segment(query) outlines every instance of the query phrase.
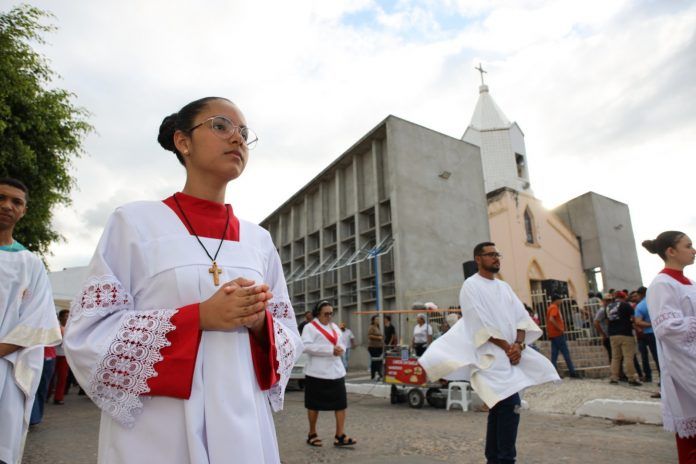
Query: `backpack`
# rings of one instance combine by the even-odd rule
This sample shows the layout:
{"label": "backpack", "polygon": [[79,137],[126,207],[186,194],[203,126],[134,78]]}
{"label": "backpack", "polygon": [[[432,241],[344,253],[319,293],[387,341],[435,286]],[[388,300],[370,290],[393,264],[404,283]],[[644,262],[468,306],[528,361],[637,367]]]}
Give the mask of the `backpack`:
{"label": "backpack", "polygon": [[620,318],[620,314],[619,310],[621,302],[616,301],[611,303],[606,307],[605,311],[607,320],[611,322],[612,321],[618,321]]}

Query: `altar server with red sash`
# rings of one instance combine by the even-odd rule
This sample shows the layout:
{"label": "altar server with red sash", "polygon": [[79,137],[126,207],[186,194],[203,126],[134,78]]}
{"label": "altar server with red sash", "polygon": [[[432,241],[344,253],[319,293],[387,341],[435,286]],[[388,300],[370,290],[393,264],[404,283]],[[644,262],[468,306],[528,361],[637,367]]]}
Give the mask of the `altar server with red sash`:
{"label": "altar server with red sash", "polygon": [[305,352],[309,358],[305,367],[305,406],[308,410],[309,430],[307,443],[312,446],[323,446],[322,440],[318,436],[316,427],[319,411],[335,411],[336,427],[334,441],[334,446],[341,446],[354,445],[357,441],[346,435],[344,428],[346,415],[347,401],[345,382],[346,371],[341,358],[346,349],[340,337],[341,333],[340,329],[335,323],[331,322],[334,312],[332,305],[326,301],[320,301],[313,310],[314,319],[304,327],[302,334],[302,340]]}
{"label": "altar server with red sash", "polygon": [[238,107],[225,98],[210,97],[194,101],[163,120],[158,139],[163,148],[174,152],[187,171],[184,189],[162,201],[135,202],[118,208],[110,217],[88,270],[88,277],[74,303],[65,333],[64,350],[78,382],[102,411],[99,438],[98,463],[126,463],[209,464],[226,463],[280,463],[272,412],[282,408],[284,392],[291,369],[302,349],[278,254],[266,229],[236,217],[230,205],[224,203],[227,183],[242,174],[256,138]]}
{"label": "altar server with red sash", "polygon": [[661,398],[664,428],[676,434],[679,463],[696,463],[696,284],[683,275],[683,269],[694,262],[696,253],[691,240],[686,234],[678,231],[665,231],[653,240],[646,240],[641,244],[651,253],[658,254],[664,261],[665,267],[653,280],[647,291],[647,305],[657,342],[660,371]]}

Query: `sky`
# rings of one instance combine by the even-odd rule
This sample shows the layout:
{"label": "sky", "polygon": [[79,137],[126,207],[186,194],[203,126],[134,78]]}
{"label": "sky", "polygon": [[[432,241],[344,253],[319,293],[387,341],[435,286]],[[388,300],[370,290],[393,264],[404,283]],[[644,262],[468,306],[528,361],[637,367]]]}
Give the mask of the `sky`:
{"label": "sky", "polygon": [[[525,135],[532,189],[549,209],[590,190],[629,204],[644,284],[649,282],[663,263],[642,249],[640,242],[672,228],[696,237],[696,209],[689,204],[696,171],[696,1],[438,0],[410,1],[335,0],[245,1],[123,0],[112,2],[43,0],[29,2],[56,15],[50,22],[59,28],[46,36],[47,44],[36,47],[60,76],[51,84],[75,93],[75,104],[88,110],[96,131],[85,139],[85,154],[72,165],[76,183],[71,206],[55,209],[54,225],[66,240],[51,246],[50,270],[87,265],[109,214],[120,204],[141,199],[162,199],[182,188],[186,174],[170,152],[166,152],[155,142],[161,120],[190,101],[207,95],[225,96],[236,102],[260,138],[243,176],[230,184],[226,197],[240,217],[259,223],[389,113],[459,139],[469,124],[478,95],[479,75],[473,68],[482,62],[492,97],[511,121],[517,121]],[[686,273],[696,279],[693,265]]]}

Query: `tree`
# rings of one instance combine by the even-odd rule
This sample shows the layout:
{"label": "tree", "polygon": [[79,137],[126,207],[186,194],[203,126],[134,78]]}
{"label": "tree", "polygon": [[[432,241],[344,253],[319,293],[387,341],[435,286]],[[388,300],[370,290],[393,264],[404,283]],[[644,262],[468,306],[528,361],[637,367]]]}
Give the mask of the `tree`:
{"label": "tree", "polygon": [[31,43],[45,44],[42,34],[54,31],[55,27],[41,22],[53,16],[35,7],[22,5],[0,14],[0,141],[0,177],[10,176],[20,179],[29,187],[28,211],[15,230],[15,238],[31,250],[45,257],[51,243],[62,238],[51,224],[53,207],[60,204],[67,205],[71,203],[69,194],[75,183],[70,171],[72,160],[82,154],[82,143],[85,136],[92,131],[92,126],[86,121],[87,111],[73,104],[74,94],[65,90],[49,87],[56,75],[50,68],[45,58],[32,49]]}

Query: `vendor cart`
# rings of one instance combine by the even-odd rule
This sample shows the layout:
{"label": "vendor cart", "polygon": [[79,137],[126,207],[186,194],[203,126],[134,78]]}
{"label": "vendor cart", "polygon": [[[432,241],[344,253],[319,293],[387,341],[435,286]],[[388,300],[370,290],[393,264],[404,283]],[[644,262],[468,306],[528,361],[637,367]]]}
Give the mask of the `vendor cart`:
{"label": "vendor cart", "polygon": [[411,408],[422,408],[426,400],[430,406],[437,408],[445,408],[447,397],[446,387],[439,383],[428,382],[425,371],[418,363],[417,358],[409,355],[408,347],[402,347],[389,351],[385,356],[384,371],[384,382],[391,386],[390,400],[392,404],[407,401]]}
{"label": "vendor cart", "polygon": [[[422,408],[426,401],[431,406],[437,408],[445,408],[447,403],[447,381],[428,382],[426,373],[418,363],[418,359],[407,345],[388,347],[384,355],[383,372],[384,383],[391,386],[390,400],[392,404],[407,402],[411,408]],[[356,311],[355,314],[359,316],[389,315],[398,317],[397,323],[401,329],[403,334],[411,334],[415,322],[415,315],[425,313],[427,323],[439,328],[443,326],[447,313],[460,313],[460,309],[439,309],[434,311],[430,310],[378,310]]]}

